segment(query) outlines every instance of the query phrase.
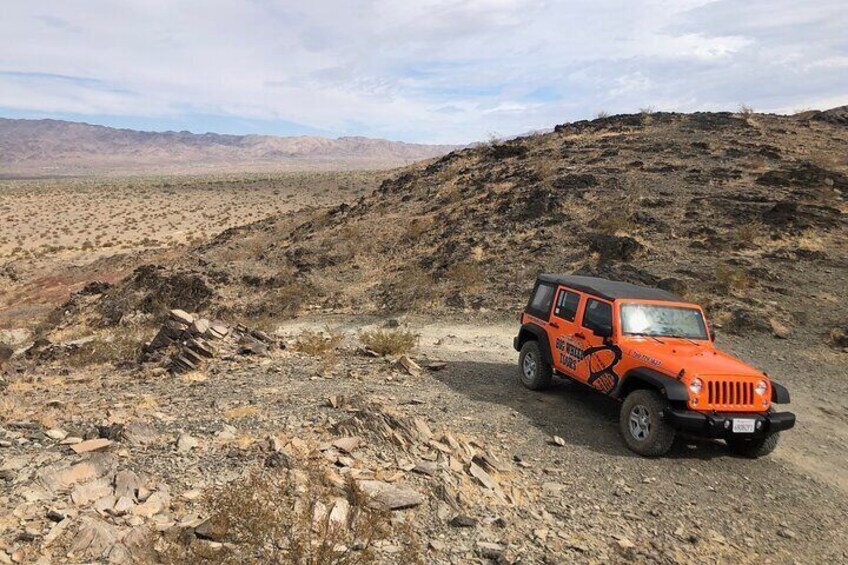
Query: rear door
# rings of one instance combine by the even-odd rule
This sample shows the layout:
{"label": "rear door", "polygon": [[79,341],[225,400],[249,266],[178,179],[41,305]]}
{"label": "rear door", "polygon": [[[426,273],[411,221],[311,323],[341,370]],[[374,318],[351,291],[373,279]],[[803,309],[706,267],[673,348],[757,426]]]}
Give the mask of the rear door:
{"label": "rear door", "polygon": [[554,365],[557,370],[574,378],[578,378],[578,364],[581,358],[579,349],[574,340],[574,334],[579,331],[577,317],[582,295],[576,291],[559,286],[549,324],[549,336],[554,359]]}
{"label": "rear door", "polygon": [[616,367],[622,356],[620,348],[611,341],[595,334],[596,330],[602,333],[605,329],[609,334],[614,335],[613,321],[613,307],[612,303],[593,297],[587,297],[580,313],[580,325],[574,336],[580,347],[582,359],[577,366],[577,378],[602,392],[610,393],[618,383],[619,377],[616,371]]}

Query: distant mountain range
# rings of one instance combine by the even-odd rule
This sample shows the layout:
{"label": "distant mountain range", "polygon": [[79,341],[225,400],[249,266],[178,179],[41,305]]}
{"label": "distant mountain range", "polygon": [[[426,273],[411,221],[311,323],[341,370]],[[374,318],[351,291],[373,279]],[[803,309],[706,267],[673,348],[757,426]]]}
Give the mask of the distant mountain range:
{"label": "distant mountain range", "polygon": [[58,176],[111,175],[292,171],[299,170],[353,170],[391,168],[442,155],[454,150],[457,146],[416,144],[361,137],[343,137],[336,139],[313,136],[282,137],[259,135],[225,135],[212,133],[198,134],[187,132],[146,132],[58,120],[0,119],[0,178]]}

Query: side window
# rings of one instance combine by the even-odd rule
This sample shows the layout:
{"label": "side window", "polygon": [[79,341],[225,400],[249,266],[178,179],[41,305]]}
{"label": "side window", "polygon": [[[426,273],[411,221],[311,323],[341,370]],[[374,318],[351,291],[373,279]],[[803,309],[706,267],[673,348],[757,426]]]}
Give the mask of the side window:
{"label": "side window", "polygon": [[557,316],[565,320],[573,322],[575,321],[580,299],[580,295],[576,293],[562,289],[559,293],[554,313]]}
{"label": "side window", "polygon": [[582,323],[583,327],[591,330],[598,329],[605,329],[612,330],[612,308],[610,304],[590,298],[587,302]]}
{"label": "side window", "polygon": [[548,319],[553,300],[555,288],[547,284],[538,284],[535,290],[533,297],[528,305],[527,312],[539,318]]}

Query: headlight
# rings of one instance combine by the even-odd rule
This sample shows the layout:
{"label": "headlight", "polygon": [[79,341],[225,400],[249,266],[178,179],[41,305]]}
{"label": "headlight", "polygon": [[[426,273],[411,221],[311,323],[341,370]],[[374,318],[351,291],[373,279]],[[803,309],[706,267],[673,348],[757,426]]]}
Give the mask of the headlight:
{"label": "headlight", "polygon": [[766,393],[768,387],[765,381],[760,381],[755,385],[754,390],[757,395],[762,396]]}
{"label": "headlight", "polygon": [[697,395],[701,392],[703,385],[702,381],[698,378],[694,378],[689,385],[689,389],[692,393]]}

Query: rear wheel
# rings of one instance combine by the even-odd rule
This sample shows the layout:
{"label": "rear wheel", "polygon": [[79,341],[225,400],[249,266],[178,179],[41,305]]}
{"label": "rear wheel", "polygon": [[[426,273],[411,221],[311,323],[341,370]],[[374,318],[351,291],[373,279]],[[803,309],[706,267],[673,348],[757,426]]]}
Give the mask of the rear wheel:
{"label": "rear wheel", "polygon": [[620,431],[628,448],[642,456],[655,457],[665,454],[671,448],[675,435],[675,429],[662,418],[663,411],[668,407],[668,401],[654,390],[638,389],[629,394],[622,405],[620,415]]}
{"label": "rear wheel", "polygon": [[520,375],[522,384],[527,388],[533,390],[541,390],[546,388],[550,385],[552,376],[552,367],[544,360],[537,341],[526,341],[521,349],[519,360]]}
{"label": "rear wheel", "polygon": [[730,451],[734,454],[754,459],[768,455],[777,447],[779,440],[779,431],[766,436],[757,438],[729,438],[726,440]]}

